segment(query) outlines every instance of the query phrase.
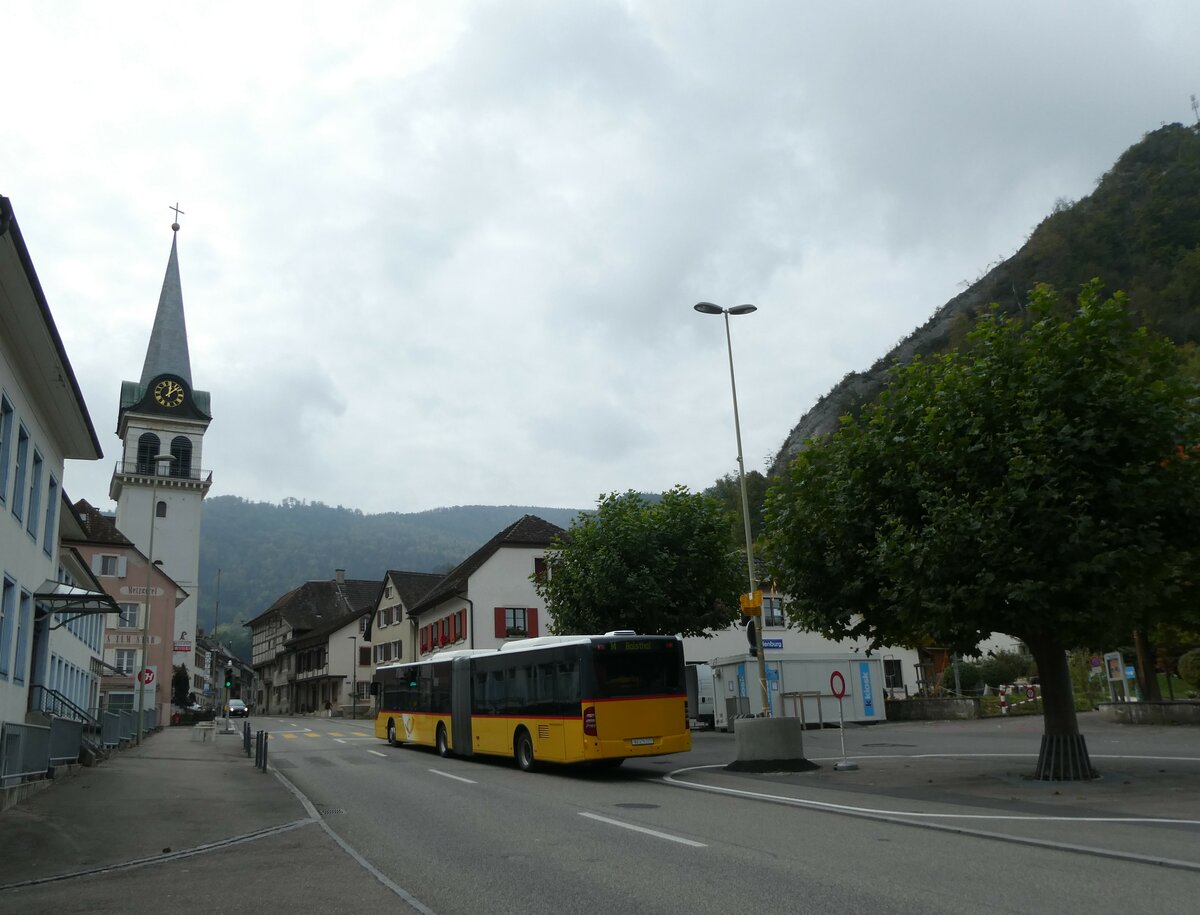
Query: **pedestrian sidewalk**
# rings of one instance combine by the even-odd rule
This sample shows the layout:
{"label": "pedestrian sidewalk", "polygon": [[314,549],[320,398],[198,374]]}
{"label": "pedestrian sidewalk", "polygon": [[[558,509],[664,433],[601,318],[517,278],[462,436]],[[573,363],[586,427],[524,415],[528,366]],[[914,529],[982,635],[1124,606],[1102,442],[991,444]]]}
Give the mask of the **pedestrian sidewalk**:
{"label": "pedestrian sidewalk", "polygon": [[26,913],[83,911],[91,913],[234,912],[366,911],[405,910],[405,905],[344,851],[281,780],[254,767],[253,732],[249,759],[244,750],[242,721],[230,723],[234,729],[224,733],[222,719],[205,741],[194,727],[168,727],[92,768],[77,767],[55,784],[0,814],[0,910]]}

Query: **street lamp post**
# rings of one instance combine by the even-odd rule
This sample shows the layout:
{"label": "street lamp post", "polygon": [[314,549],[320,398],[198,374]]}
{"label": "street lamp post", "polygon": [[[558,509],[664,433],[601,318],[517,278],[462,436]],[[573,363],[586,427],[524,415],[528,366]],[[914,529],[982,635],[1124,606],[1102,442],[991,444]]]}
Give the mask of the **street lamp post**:
{"label": "street lamp post", "polygon": [[[755,575],[753,555],[753,546],[744,465],[731,339],[728,316],[754,313],[757,309],[755,305],[745,304],[726,309],[709,302],[699,302],[693,309],[703,314],[724,315],[727,344],[737,448],[737,457],[744,528],[749,586],[748,594],[753,595],[755,591]],[[757,657],[757,664],[761,695],[761,714],[770,718],[770,701],[764,654],[762,634],[762,615],[755,626],[755,638]]]}
{"label": "street lamp post", "polygon": [[352,651],[352,719],[356,719],[357,678],[357,637],[352,635],[348,637],[353,642]]}
{"label": "street lamp post", "polygon": [[153,557],[154,545],[155,521],[157,514],[157,483],[160,466],[164,463],[169,464],[175,460],[174,454],[157,454],[153,460],[153,476],[148,547],[146,559],[145,611],[143,626],[140,665],[137,672],[138,720],[136,743],[140,745],[142,739],[144,719],[145,689],[146,685],[143,681],[143,672],[147,670],[147,655],[149,640],[149,628],[151,613],[151,591],[152,571],[155,564]]}

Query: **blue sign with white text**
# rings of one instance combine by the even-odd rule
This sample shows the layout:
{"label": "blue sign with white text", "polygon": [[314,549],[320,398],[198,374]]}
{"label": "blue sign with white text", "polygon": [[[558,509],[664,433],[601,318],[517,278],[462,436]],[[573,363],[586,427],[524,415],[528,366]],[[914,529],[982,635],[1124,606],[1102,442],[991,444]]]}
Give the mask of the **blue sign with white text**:
{"label": "blue sign with white text", "polygon": [[869,662],[858,662],[859,676],[862,693],[864,715],[870,717],[875,715],[874,701],[870,668]]}
{"label": "blue sign with white text", "polygon": [[762,643],[764,650],[770,649],[775,650],[783,650],[783,638],[763,638]]}

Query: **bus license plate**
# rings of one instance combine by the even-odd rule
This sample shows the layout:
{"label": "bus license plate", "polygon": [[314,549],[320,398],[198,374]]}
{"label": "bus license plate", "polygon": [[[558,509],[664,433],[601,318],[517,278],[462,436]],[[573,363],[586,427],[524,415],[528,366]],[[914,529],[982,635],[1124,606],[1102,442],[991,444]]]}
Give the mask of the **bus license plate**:
{"label": "bus license plate", "polygon": [[654,742],[654,738],[648,737],[643,737],[641,738],[635,738],[631,740],[631,745],[637,746],[652,745]]}

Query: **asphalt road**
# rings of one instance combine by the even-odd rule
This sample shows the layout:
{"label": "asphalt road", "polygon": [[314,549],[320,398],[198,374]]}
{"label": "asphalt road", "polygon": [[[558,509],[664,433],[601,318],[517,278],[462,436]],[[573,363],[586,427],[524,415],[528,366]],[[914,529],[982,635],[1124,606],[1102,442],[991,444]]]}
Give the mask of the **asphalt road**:
{"label": "asphalt road", "polygon": [[[440,758],[427,750],[389,747],[371,736],[370,723],[319,719],[255,719],[271,733],[271,764],[315,806],[339,839],[406,894],[417,908],[440,914],[478,912],[834,912],[925,913],[950,912],[1192,912],[1200,892],[1200,813],[1193,791],[1156,799],[1166,814],[1115,824],[1098,815],[1122,804],[1135,814],[1144,804],[1124,770],[1134,766],[1129,752],[1106,755],[1108,732],[1090,737],[1091,753],[1116,776],[1089,788],[1024,782],[1040,733],[1041,720],[897,725],[848,730],[847,749],[861,761],[861,772],[830,775],[840,749],[836,730],[809,733],[804,753],[825,761],[820,777],[730,777],[717,767],[733,758],[733,735],[698,734],[691,754],[629,763],[615,772],[557,768],[528,775],[504,760]],[[1199,756],[1195,729],[1155,729],[1153,752],[1185,759]],[[1138,861],[1148,846],[1159,859],[1194,859],[1197,869]],[[1116,749],[1128,751],[1128,730],[1111,733]],[[1180,763],[1184,779],[1200,774],[1194,763]]]}

